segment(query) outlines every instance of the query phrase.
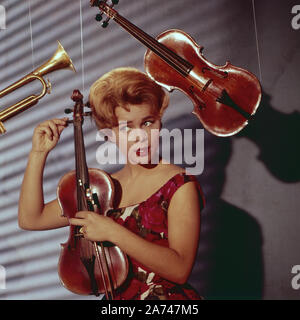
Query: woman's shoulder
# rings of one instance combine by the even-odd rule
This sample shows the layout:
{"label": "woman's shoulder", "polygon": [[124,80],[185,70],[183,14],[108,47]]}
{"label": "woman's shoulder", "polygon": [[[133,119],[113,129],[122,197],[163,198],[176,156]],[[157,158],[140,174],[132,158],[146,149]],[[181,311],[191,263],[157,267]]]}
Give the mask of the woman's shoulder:
{"label": "woman's shoulder", "polygon": [[170,165],[165,172],[166,176],[164,180],[167,181],[166,187],[166,191],[170,200],[176,192],[182,192],[181,187],[182,186],[189,182],[195,182],[185,188],[185,194],[193,193],[194,188],[197,191],[200,202],[201,209],[203,209],[205,205],[205,199],[203,191],[200,184],[198,180],[194,175],[186,173],[186,170],[178,166],[174,165]]}

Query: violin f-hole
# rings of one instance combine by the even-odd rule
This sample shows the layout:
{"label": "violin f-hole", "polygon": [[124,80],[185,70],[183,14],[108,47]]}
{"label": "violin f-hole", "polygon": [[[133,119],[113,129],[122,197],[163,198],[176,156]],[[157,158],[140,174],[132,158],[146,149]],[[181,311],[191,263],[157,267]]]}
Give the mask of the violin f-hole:
{"label": "violin f-hole", "polygon": [[206,108],[206,104],[205,103],[194,91],[194,87],[192,84],[189,88],[189,92],[193,95],[194,99],[197,103],[197,105],[200,110],[204,110]]}
{"label": "violin f-hole", "polygon": [[222,75],[218,74],[220,73],[208,67],[204,67],[202,68],[202,72],[204,75],[206,71],[209,71],[213,73],[221,78],[225,78],[224,79],[228,77],[228,72],[224,71],[224,74]]}

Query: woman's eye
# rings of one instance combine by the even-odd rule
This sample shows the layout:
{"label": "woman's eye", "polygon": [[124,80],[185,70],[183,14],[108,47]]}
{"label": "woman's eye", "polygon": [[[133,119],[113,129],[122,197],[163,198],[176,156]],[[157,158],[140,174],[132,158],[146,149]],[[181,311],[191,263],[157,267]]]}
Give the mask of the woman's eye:
{"label": "woman's eye", "polygon": [[147,120],[149,121],[145,121],[144,124],[148,124],[147,123],[149,124],[145,126],[149,126],[154,123],[152,122],[154,121]]}
{"label": "woman's eye", "polygon": [[[154,122],[155,121],[148,120],[143,123],[143,124],[147,127],[151,126]],[[120,130],[120,131],[127,132],[130,130],[131,130],[131,128],[127,126],[123,126],[125,127],[121,127]]]}

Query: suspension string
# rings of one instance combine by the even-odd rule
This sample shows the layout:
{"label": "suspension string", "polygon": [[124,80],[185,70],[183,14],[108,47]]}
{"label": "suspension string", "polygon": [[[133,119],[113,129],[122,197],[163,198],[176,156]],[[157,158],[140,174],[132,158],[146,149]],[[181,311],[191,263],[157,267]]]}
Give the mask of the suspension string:
{"label": "suspension string", "polygon": [[31,0],[28,0],[28,9],[29,21],[30,35],[31,43],[32,59],[32,68],[35,69],[34,59],[34,55],[33,38],[32,22],[31,9]]}
{"label": "suspension string", "polygon": [[80,28],[81,46],[81,53],[82,75],[82,90],[84,93],[85,87],[84,68],[84,55],[83,38],[83,25],[82,8],[82,2],[83,1],[79,0],[80,4]]}
{"label": "suspension string", "polygon": [[255,9],[255,0],[252,0],[253,15],[254,21],[255,32],[256,42],[257,51],[258,61],[259,75],[261,83],[262,81],[262,74],[261,63],[259,47],[258,38],[257,25]]}

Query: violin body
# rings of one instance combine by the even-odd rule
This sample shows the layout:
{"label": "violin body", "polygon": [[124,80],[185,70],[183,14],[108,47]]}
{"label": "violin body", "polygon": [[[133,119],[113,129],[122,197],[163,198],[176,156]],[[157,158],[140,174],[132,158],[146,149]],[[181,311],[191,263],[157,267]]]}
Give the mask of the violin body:
{"label": "violin body", "polygon": [[[93,294],[98,295],[105,292],[104,283],[101,271],[97,262],[97,253],[90,241],[85,239],[81,236],[78,236],[77,226],[70,226],[70,234],[67,242],[62,245],[58,267],[58,271],[60,279],[64,287],[74,293],[82,295],[88,295]],[[108,243],[102,247],[97,244],[100,255],[100,259],[104,260],[103,249],[104,247],[106,259],[114,289],[118,288],[126,279],[128,272],[128,261],[126,255],[116,246],[110,243]],[[57,190],[58,199],[64,216],[69,218],[73,218],[78,210],[76,205],[77,201],[76,178],[75,170],[66,174],[61,178]],[[99,195],[99,203],[104,216],[108,210],[112,208],[112,201],[114,193],[114,186],[108,174],[101,170],[89,168],[90,189]],[[95,258],[90,259],[90,265],[84,262],[85,252],[88,246],[88,255]],[[105,265],[105,261],[102,261],[102,265]],[[104,279],[108,283],[109,279]]]}
{"label": "violin body", "polygon": [[[145,70],[150,77],[162,86],[170,91],[178,89],[185,93],[192,101],[195,109],[191,112],[196,115],[207,130],[216,135],[221,136],[228,136],[238,132],[247,125],[249,119],[256,111],[259,105],[261,98],[261,89],[260,84],[256,77],[251,73],[241,68],[234,66],[228,62],[223,66],[218,66],[211,63],[202,55],[203,47],[198,46],[196,42],[187,34],[180,30],[173,29],[164,32],[155,39],[159,42],[193,65],[192,69],[187,76],[183,76],[160,57],[151,50],[148,49],[145,55],[144,62]],[[232,102],[244,111],[245,113],[237,111],[232,107],[216,100],[222,96],[224,88],[230,97]]]}

